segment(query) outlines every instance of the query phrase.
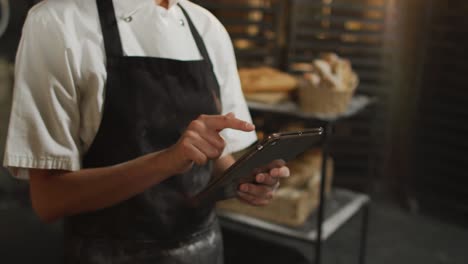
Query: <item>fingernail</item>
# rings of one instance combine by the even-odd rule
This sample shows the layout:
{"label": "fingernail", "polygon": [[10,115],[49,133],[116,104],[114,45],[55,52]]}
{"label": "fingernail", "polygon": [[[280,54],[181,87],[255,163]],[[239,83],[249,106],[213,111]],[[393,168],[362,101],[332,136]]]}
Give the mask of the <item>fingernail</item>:
{"label": "fingernail", "polygon": [[265,178],[263,174],[259,174],[257,177],[257,181],[259,182],[263,182]]}
{"label": "fingernail", "polygon": [[248,191],[248,186],[245,184],[244,184],[240,186],[241,191],[246,192]]}
{"label": "fingernail", "polygon": [[251,130],[255,129],[255,126],[252,124],[246,122],[245,125],[246,128]]}

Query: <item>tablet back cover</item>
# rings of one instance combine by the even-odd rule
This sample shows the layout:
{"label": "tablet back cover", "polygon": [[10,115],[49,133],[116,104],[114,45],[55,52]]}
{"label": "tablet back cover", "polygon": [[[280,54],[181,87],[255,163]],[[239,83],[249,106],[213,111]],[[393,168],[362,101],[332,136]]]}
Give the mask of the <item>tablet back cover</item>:
{"label": "tablet back cover", "polygon": [[276,133],[271,135],[266,139],[260,143],[254,146],[225,172],[222,176],[214,180],[200,193],[191,199],[191,203],[196,206],[202,203],[213,203],[217,201],[235,197],[239,184],[247,182],[253,182],[258,173],[269,171],[271,168],[280,166],[292,160],[304,152],[321,144],[323,129],[318,128],[304,131],[281,133]]}

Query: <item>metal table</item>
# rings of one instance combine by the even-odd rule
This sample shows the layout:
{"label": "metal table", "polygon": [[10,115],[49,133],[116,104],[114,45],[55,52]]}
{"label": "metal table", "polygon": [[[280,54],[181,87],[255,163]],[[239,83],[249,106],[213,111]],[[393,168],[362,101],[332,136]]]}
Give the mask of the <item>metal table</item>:
{"label": "metal table", "polygon": [[[260,239],[273,242],[280,245],[298,250],[308,261],[313,262],[316,256],[310,248],[313,245],[317,245],[318,233],[317,225],[319,220],[317,213],[314,213],[308,218],[303,226],[297,228],[273,223],[249,216],[218,209],[218,213],[222,226],[227,229]],[[367,195],[343,189],[334,189],[331,194],[326,200],[327,205],[324,211],[324,217],[322,225],[321,242],[327,239],[353,216],[360,210],[364,210],[364,219],[367,218],[368,208],[370,199]],[[362,236],[365,237],[366,228],[362,228]],[[361,244],[361,250],[365,246]],[[366,242],[361,239],[361,243]],[[363,223],[363,227],[367,224]]]}

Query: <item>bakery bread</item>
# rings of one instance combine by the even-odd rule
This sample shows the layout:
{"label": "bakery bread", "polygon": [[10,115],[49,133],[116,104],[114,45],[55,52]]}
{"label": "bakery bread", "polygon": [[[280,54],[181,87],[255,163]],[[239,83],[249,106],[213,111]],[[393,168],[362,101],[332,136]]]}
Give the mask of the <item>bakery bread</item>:
{"label": "bakery bread", "polygon": [[287,92],[291,91],[295,89],[297,85],[297,79],[290,75],[269,67],[260,67],[258,68],[243,68],[239,69],[239,74],[242,86],[244,93],[267,92]]}
{"label": "bakery bread", "polygon": [[286,92],[257,92],[253,93],[246,93],[244,94],[246,99],[250,101],[261,102],[261,103],[270,104],[277,104],[281,102],[285,101],[289,99],[289,94]]}
{"label": "bakery bread", "polygon": [[353,90],[356,88],[358,80],[356,73],[353,72],[350,61],[346,59],[339,58],[336,54],[332,53],[324,53],[319,57],[321,58],[313,61],[314,70],[308,73],[304,74],[305,78],[311,82],[311,84],[317,87],[333,89],[337,91],[346,91]]}
{"label": "bakery bread", "polygon": [[[317,208],[319,200],[321,172],[321,154],[320,150],[312,150],[303,155],[298,159],[288,164],[291,171],[291,176],[281,181],[281,186],[275,194],[271,202],[266,206],[260,207],[252,206],[234,199],[223,201],[217,204],[218,209],[250,216],[271,222],[295,227],[303,225],[314,209]],[[327,175],[326,194],[329,194],[331,190],[333,170],[333,162],[330,157],[327,161]]]}
{"label": "bakery bread", "polygon": [[320,58],[313,61],[313,71],[304,73],[303,78],[299,82],[299,101],[301,109],[305,112],[336,115],[346,111],[359,82],[357,74],[352,69],[350,61],[342,58],[333,53],[325,53],[320,56]]}

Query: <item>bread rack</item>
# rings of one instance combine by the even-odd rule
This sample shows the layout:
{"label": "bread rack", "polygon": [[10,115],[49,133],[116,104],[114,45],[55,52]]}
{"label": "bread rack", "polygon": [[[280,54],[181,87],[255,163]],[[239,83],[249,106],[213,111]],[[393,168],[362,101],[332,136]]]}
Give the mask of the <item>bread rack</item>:
{"label": "bread rack", "polygon": [[302,254],[309,263],[321,263],[323,243],[352,217],[362,211],[362,220],[360,234],[359,263],[364,264],[365,260],[370,198],[369,195],[344,189],[335,188],[326,200],[325,193],[327,167],[326,162],[329,152],[329,145],[333,130],[333,126],[338,122],[347,118],[357,115],[377,100],[361,95],[357,95],[352,100],[345,113],[337,115],[320,115],[301,112],[296,104],[292,102],[288,102],[274,106],[260,103],[247,102],[252,114],[263,114],[267,113],[292,119],[303,119],[309,127],[320,126],[324,128],[323,139],[321,143],[322,153],[322,164],[320,190],[320,200],[318,208],[308,219],[303,227],[294,228],[272,223],[244,215],[221,210],[218,210],[222,227],[241,234],[297,250]]}

